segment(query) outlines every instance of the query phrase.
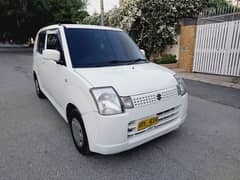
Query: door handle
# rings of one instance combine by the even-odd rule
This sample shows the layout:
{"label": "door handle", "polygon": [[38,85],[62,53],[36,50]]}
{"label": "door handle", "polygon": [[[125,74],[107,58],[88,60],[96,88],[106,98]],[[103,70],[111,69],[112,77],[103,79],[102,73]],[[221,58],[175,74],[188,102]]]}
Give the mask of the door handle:
{"label": "door handle", "polygon": [[68,81],[67,77],[66,79],[65,77],[64,82],[67,83]]}

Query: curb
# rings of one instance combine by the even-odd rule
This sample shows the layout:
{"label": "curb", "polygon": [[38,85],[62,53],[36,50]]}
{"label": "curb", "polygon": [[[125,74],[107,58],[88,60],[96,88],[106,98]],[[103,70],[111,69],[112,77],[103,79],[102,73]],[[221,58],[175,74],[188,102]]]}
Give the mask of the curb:
{"label": "curb", "polygon": [[235,83],[223,82],[216,82],[204,79],[201,79],[196,77],[196,78],[184,76],[185,75],[177,74],[184,79],[196,81],[206,83],[208,84],[220,86],[230,88],[239,89],[240,91],[240,84]]}

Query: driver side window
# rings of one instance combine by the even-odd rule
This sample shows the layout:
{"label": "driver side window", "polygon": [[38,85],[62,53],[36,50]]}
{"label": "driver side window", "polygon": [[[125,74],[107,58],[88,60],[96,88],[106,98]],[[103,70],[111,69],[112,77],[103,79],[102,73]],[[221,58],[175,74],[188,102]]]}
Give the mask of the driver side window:
{"label": "driver side window", "polygon": [[50,33],[52,34],[48,34],[47,37],[47,47],[45,48],[49,49],[58,50],[60,52],[61,56],[60,61],[62,65],[66,65],[65,60],[64,53],[62,48],[62,44],[60,38],[60,34],[58,33]]}

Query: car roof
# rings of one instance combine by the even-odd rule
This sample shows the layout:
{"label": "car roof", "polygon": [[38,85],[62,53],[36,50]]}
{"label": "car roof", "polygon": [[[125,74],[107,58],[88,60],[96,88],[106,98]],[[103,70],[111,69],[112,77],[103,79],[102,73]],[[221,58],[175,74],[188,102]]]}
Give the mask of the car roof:
{"label": "car roof", "polygon": [[55,24],[57,25],[52,25],[41,28],[40,31],[55,29],[62,27],[62,26],[66,28],[72,28],[87,29],[93,29],[106,30],[121,31],[122,31],[121,29],[110,27],[105,26],[91,25],[74,24]]}

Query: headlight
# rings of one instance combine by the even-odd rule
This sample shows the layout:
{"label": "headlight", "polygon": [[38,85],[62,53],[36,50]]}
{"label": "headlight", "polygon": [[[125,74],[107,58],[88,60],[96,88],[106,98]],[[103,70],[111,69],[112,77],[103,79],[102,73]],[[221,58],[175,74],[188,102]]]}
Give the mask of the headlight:
{"label": "headlight", "polygon": [[178,84],[177,83],[177,87],[178,95],[184,96],[182,95],[186,94],[186,87],[184,82],[182,78],[178,77],[175,75],[174,76],[175,78]]}
{"label": "headlight", "polygon": [[105,115],[110,115],[119,114],[123,112],[123,107],[122,107],[120,99],[116,91],[111,87],[104,87],[102,88],[94,88],[90,90],[94,98],[98,108],[100,114]]}

